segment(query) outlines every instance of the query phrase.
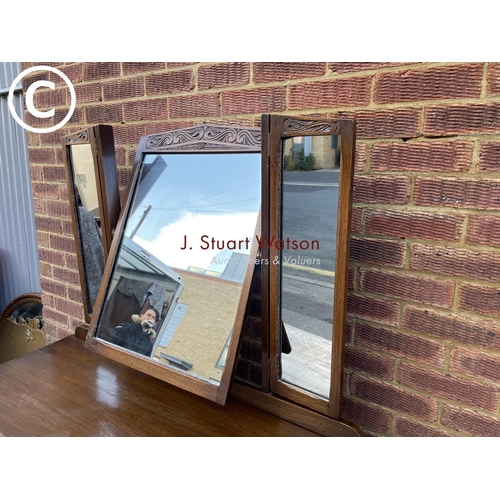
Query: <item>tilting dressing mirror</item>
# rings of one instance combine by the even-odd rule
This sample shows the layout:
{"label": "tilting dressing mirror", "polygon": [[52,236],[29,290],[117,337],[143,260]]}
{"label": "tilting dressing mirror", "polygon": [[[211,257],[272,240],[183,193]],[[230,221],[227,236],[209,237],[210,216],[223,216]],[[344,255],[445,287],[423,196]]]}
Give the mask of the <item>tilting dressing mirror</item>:
{"label": "tilting dressing mirror", "polygon": [[[349,240],[354,165],[355,125],[352,120],[311,120],[271,115],[262,132],[270,133],[270,195],[269,240],[265,256],[269,261],[269,289],[264,292],[263,301],[269,301],[270,365],[270,388],[272,392],[334,418],[339,418],[341,405],[347,290]],[[284,352],[282,343],[286,341],[288,349]]]}
{"label": "tilting dressing mirror", "polygon": [[106,261],[111,245],[114,230],[118,220],[120,209],[113,131],[111,126],[97,125],[63,138],[63,153],[66,169],[67,183],[80,276],[85,319],[89,324],[97,297]]}
{"label": "tilting dressing mirror", "polygon": [[260,130],[212,125],[204,125],[142,137],[136,158],[132,182],[106,267],[103,281],[86,341],[87,347],[106,356],[219,403],[225,403],[235,365],[239,340],[257,253],[257,239],[260,229],[261,179]]}

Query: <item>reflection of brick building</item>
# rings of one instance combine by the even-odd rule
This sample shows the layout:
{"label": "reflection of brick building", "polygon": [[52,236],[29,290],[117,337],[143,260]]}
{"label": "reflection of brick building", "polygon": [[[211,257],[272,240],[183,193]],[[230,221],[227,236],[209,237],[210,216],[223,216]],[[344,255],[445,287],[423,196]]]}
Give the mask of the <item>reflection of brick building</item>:
{"label": "reflection of brick building", "polygon": [[178,358],[193,364],[189,372],[208,379],[220,380],[222,372],[216,365],[233,326],[240,296],[242,284],[228,281],[216,277],[175,269],[183,279],[185,287],[179,301],[188,306],[184,315],[167,347],[159,349],[171,356]]}

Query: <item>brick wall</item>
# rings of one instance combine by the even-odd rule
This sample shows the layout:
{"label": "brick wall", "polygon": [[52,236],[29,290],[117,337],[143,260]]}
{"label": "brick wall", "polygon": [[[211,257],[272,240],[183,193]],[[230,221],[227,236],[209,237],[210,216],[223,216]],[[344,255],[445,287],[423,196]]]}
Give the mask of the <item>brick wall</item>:
{"label": "brick wall", "polygon": [[[139,138],[146,134],[195,125],[204,122],[259,126],[261,113],[283,113],[334,118],[340,116],[357,118],[358,134],[351,253],[350,286],[343,417],[356,423],[369,435],[403,436],[500,435],[500,237],[496,230],[500,221],[500,63],[307,63],[50,63],[69,75],[76,89],[77,105],[73,118],[62,130],[47,134],[28,133],[47,332],[55,340],[72,333],[83,317],[60,143],[61,136],[93,124],[104,123],[114,126],[121,193],[126,189]],[[70,95],[58,84],[55,91],[38,90],[35,101],[39,109],[56,106],[56,121],[67,112]],[[39,118],[27,122],[41,127]]]}

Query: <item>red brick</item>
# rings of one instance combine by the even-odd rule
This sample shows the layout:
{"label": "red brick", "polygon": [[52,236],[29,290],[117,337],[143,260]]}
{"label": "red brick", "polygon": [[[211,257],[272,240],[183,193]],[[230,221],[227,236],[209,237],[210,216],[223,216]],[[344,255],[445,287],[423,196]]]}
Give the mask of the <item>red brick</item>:
{"label": "red brick", "polygon": [[68,326],[68,316],[65,314],[59,312],[47,307],[44,307],[43,312],[45,322],[53,322],[61,325]]}
{"label": "red brick", "polygon": [[424,128],[423,133],[427,136],[451,136],[463,134],[476,133],[483,134],[500,132],[500,103],[494,102],[483,104],[447,105],[439,105],[429,106],[425,109],[424,120]]}
{"label": "red brick", "polygon": [[482,63],[468,64],[428,68],[421,70],[409,70],[398,72],[381,73],[376,76],[374,99],[376,103],[382,104],[428,100],[452,99],[470,97],[480,98],[483,67]]}
{"label": "red brick", "polygon": [[185,70],[166,72],[168,73],[146,75],[145,79],[146,85],[146,95],[152,95],[167,94],[183,92],[187,92],[194,89],[194,78],[192,69],[185,69]]}
{"label": "red brick", "polygon": [[496,282],[500,280],[500,252],[477,252],[460,248],[453,248],[438,246],[432,246],[417,244],[410,245],[410,267],[414,269],[453,276],[460,276],[472,279],[478,279]]}
{"label": "red brick", "polygon": [[356,268],[352,266],[350,266],[348,270],[348,274],[347,285],[348,290],[354,290],[355,286],[355,282]]}
{"label": "red brick", "polygon": [[127,168],[118,168],[117,171],[119,187],[124,187],[122,188],[128,187],[128,186],[130,182],[132,172],[130,168],[131,167]]}
{"label": "red brick", "polygon": [[365,233],[404,238],[414,238],[447,241],[458,241],[460,238],[464,216],[421,212],[412,212],[406,211],[402,212],[375,210],[365,210]]}
{"label": "red brick", "polygon": [[66,292],[67,288],[65,284],[46,279],[42,278],[40,281],[41,287],[44,294],[57,295],[57,296],[66,297]]}
{"label": "red brick", "polygon": [[[67,290],[68,294],[68,297],[71,301],[76,302],[81,304],[83,299],[81,289],[71,288],[73,287],[68,286]],[[81,322],[81,320],[78,321]]]}
{"label": "red brick", "polygon": [[425,421],[432,422],[437,421],[439,405],[437,401],[428,397],[418,395],[389,384],[379,382],[358,376],[353,376],[351,383],[351,393],[355,396],[404,414],[411,415]]}
{"label": "red brick", "polygon": [[[63,137],[70,134],[73,127],[65,126],[53,132],[41,134],[39,134],[41,137],[41,144],[44,146],[56,146],[56,163],[62,163],[62,152],[61,143]],[[61,153],[61,159],[57,156]],[[83,127],[78,127],[79,130]]]}
{"label": "red brick", "polygon": [[362,213],[362,209],[354,207],[353,209],[352,207],[351,220],[351,231],[352,233],[356,233],[360,232],[361,228]]}
{"label": "red brick", "polygon": [[123,103],[125,121],[129,122],[133,121],[148,120],[165,120],[168,118],[167,109],[167,102],[165,98],[161,99],[155,99],[135,101],[131,101]]}
{"label": "red brick", "polygon": [[[57,68],[64,73],[69,79],[73,85],[81,82],[83,77],[82,68],[82,64],[76,64],[72,65],[60,66]],[[55,75],[54,73],[50,73],[51,80]]]}
{"label": "red brick", "polygon": [[96,80],[100,80],[108,78],[119,77],[121,72],[120,66],[120,62],[92,62],[88,63],[83,63],[83,80],[86,81]]}
{"label": "red brick", "polygon": [[479,155],[479,159],[477,167],[478,172],[500,172],[500,142],[481,142],[480,145]]}
{"label": "red brick", "polygon": [[137,73],[149,72],[154,71],[165,69],[165,62],[122,62],[123,73],[126,75]]}
{"label": "red brick", "polygon": [[40,272],[41,277],[52,278],[52,270],[51,265],[43,262],[39,262]]}
{"label": "red brick", "polygon": [[85,114],[86,120],[89,124],[96,123],[105,123],[122,122],[123,120],[122,103],[118,103],[114,104],[108,104],[93,106],[85,106]]}
{"label": "red brick", "polygon": [[487,78],[488,84],[487,89],[488,95],[496,95],[500,94],[500,63],[489,62],[488,65]]}
{"label": "red brick", "polygon": [[[67,123],[73,126],[83,127],[85,122],[84,119],[84,113],[82,109],[76,108]],[[67,108],[60,108],[55,110],[54,119],[55,123],[61,123],[67,116],[69,112],[69,107]]]}
{"label": "red brick", "polygon": [[250,80],[250,67],[249,63],[244,63],[236,62],[234,63],[223,63],[207,66],[201,66],[198,70],[198,89],[207,89],[230,86],[248,84]]}
{"label": "red brick", "polygon": [[343,107],[368,105],[370,101],[371,83],[371,77],[353,77],[341,79],[300,83],[290,85],[289,94],[289,109],[297,109],[331,107]]}
{"label": "red brick", "polygon": [[443,373],[426,369],[412,365],[408,363],[402,363],[399,368],[398,378],[398,382],[403,385],[440,397],[453,401],[469,405],[489,411],[496,411],[499,398],[499,389],[474,382],[469,379],[463,378],[447,373]]}
{"label": "red brick", "polygon": [[467,349],[456,346],[452,349],[450,361],[450,369],[461,374],[470,375],[476,378],[483,378],[496,383],[500,383],[500,355],[493,355],[478,351]]}
{"label": "red brick", "polygon": [[40,251],[40,247],[49,247],[49,234],[44,232],[38,232],[37,235],[37,237],[39,249]]}
{"label": "red brick", "polygon": [[66,337],[74,335],[74,331],[67,328],[57,327],[56,330],[56,336],[57,340],[61,340]]}
{"label": "red brick", "polygon": [[400,307],[398,303],[394,302],[385,301],[368,297],[352,294],[348,294],[347,307],[347,312],[349,316],[378,322],[383,324],[395,326],[399,323],[399,313]]}
{"label": "red brick", "polygon": [[29,147],[36,147],[40,146],[40,136],[45,135],[49,135],[47,134],[41,134],[29,131],[26,131],[26,135],[27,141]]}
{"label": "red brick", "polygon": [[73,224],[72,220],[61,220],[62,226],[62,233],[65,234],[74,236],[73,235]]}
{"label": "red brick", "polygon": [[[39,246],[38,251],[39,258],[41,262],[45,262],[51,264],[60,265],[64,265],[64,255],[60,252],[53,251],[49,249],[45,248],[40,248]],[[39,233],[38,237],[40,238],[41,234]]]}
{"label": "red brick", "polygon": [[387,272],[375,269],[361,269],[360,286],[360,291],[371,292],[379,295],[439,306],[444,307],[452,307],[455,284],[453,281],[439,279],[437,278],[426,278],[408,274],[408,272],[402,273]]}
{"label": "red brick", "polygon": [[354,180],[353,202],[377,203],[386,204],[406,204],[410,201],[411,181],[409,177],[401,176],[363,176],[357,175]]}
{"label": "red brick", "polygon": [[53,275],[55,279],[71,284],[76,285],[80,285],[80,280],[79,275],[77,272],[57,267],[53,267]]}
{"label": "red brick", "polygon": [[65,254],[66,266],[67,268],[72,270],[79,271],[78,261],[76,255],[67,253]]}
{"label": "red brick", "polygon": [[329,62],[329,68],[332,72],[342,74],[346,73],[363,71],[396,66],[409,63],[395,62]]}
{"label": "red brick", "polygon": [[361,372],[384,379],[391,380],[393,377],[395,365],[395,360],[368,352],[366,352],[358,348],[346,346],[345,353],[345,369],[354,371],[357,373]]}
{"label": "red brick", "polygon": [[48,215],[56,217],[67,218],[69,219],[71,216],[69,202],[64,201],[47,201],[47,211]]}
{"label": "red brick", "polygon": [[75,247],[75,243],[73,238],[69,238],[62,236],[52,234],[50,237],[50,245],[52,249],[58,250],[62,250],[66,252],[70,252],[74,253],[76,251]]}
{"label": "red brick", "polygon": [[47,181],[66,182],[66,170],[64,167],[52,166],[54,167],[44,166],[43,171],[44,180]]}
{"label": "red brick", "polygon": [[[184,121],[182,122],[164,122],[150,123],[146,123],[146,135],[156,134],[179,129],[183,128],[187,128],[195,125],[194,121]],[[131,157],[131,165],[134,159],[134,154]],[[211,123],[215,122],[211,119]]]}
{"label": "red brick", "polygon": [[46,214],[47,212],[46,202],[45,200],[35,199],[34,202],[34,209],[36,214]]}
{"label": "red brick", "polygon": [[431,206],[448,206],[460,208],[500,209],[500,182],[489,179],[463,179],[441,178],[432,177],[434,178],[417,178],[415,186],[415,203],[420,205]]}
{"label": "red brick", "polygon": [[448,437],[453,435],[445,430],[427,425],[398,416],[395,416],[393,420],[391,436],[400,437]]}
{"label": "red brick", "polygon": [[349,399],[343,399],[342,406],[341,418],[354,423],[363,428],[369,429],[378,433],[384,433],[389,429],[390,414],[387,410]]}
{"label": "red brick", "polygon": [[444,313],[423,309],[416,308],[412,306],[405,306],[403,309],[403,328],[413,332],[462,344],[466,344],[491,350],[500,350],[500,324],[495,321],[481,320],[461,315]]}
{"label": "red brick", "polygon": [[43,167],[38,165],[32,165],[34,166],[30,166],[30,177],[32,181],[43,181]]}
{"label": "red brick", "polygon": [[75,85],[75,89],[76,101],[78,105],[89,103],[93,103],[102,101],[102,88],[101,83],[89,83],[87,84]]}
{"label": "red brick", "polygon": [[353,322],[353,321],[348,318],[347,317],[345,332],[345,344],[348,344],[352,343]]}
{"label": "red brick", "polygon": [[326,64],[321,62],[257,62],[253,64],[253,81],[258,84],[283,81],[288,80],[295,80],[303,78],[307,78],[318,77],[324,75],[326,71]]}
{"label": "red brick", "polygon": [[137,145],[141,137],[145,135],[145,128],[143,124],[132,124],[130,125],[121,125],[113,126],[113,131],[115,142],[115,144],[130,144]]}
{"label": "red brick", "polygon": [[33,148],[29,148],[28,155],[30,163],[55,164],[55,152],[53,148],[43,148],[37,149]]}
{"label": "red brick", "polygon": [[57,88],[54,90],[40,90],[35,92],[34,99],[34,104],[36,109],[42,111],[49,110],[55,107],[65,106],[67,102],[66,98],[67,92],[66,88]]}
{"label": "red brick", "polygon": [[481,437],[498,437],[500,434],[500,420],[497,418],[480,414],[474,411],[443,404],[443,409],[441,419],[442,424],[458,432],[466,433],[472,436]]}
{"label": "red brick", "polygon": [[144,80],[142,76],[132,78],[116,80],[111,82],[102,84],[104,100],[113,100],[131,98],[140,97],[144,95]]}
{"label": "red brick", "polygon": [[286,108],[286,91],[285,87],[267,87],[244,90],[228,91],[222,93],[222,115],[239,114],[262,113],[284,111]]}
{"label": "red brick", "polygon": [[55,301],[55,305],[57,310],[70,316],[79,318],[83,318],[83,307],[81,303],[72,302],[56,296]]}
{"label": "red brick", "polygon": [[462,309],[500,317],[500,288],[482,286],[465,283],[460,285],[459,298],[459,307]]}
{"label": "red brick", "polygon": [[[49,127],[54,126],[54,117],[46,118],[38,118],[26,111],[24,114],[24,122],[28,125],[37,129],[41,128],[45,128]],[[28,151],[31,152],[31,149]]]}
{"label": "red brick", "polygon": [[404,267],[406,250],[404,243],[393,241],[374,240],[366,239],[351,238],[350,245],[350,259],[356,261],[377,264],[382,264],[400,267]]}
{"label": "red brick", "polygon": [[169,99],[169,106],[170,118],[187,118],[209,116],[220,116],[220,107],[219,96],[218,92],[213,94],[193,95],[178,97],[173,97]]}
{"label": "red brick", "polygon": [[355,158],[355,165],[354,167],[356,172],[360,172],[364,170],[365,170],[366,166],[367,146],[366,144],[358,143],[357,145],[356,143]]}
{"label": "red brick", "polygon": [[421,109],[400,109],[384,111],[362,111],[339,115],[338,117],[342,116],[356,119],[357,125],[357,139],[396,138],[410,138],[419,136],[420,118]]}
{"label": "red brick", "polygon": [[466,241],[468,244],[477,245],[481,245],[500,246],[500,216],[488,216],[472,214],[469,217],[467,230]]}
{"label": "red brick", "polygon": [[378,171],[413,171],[464,172],[470,169],[472,162],[473,143],[461,141],[447,142],[431,142],[386,143],[375,144],[371,150],[371,169]]}
{"label": "red brick", "polygon": [[398,357],[402,357],[419,361],[439,367],[444,366],[446,351],[445,343],[437,342],[402,333],[397,331],[393,331],[358,322],[356,325],[355,338],[355,343],[361,346],[375,349],[379,352],[385,353],[389,353]]}
{"label": "red brick", "polygon": [[[30,86],[35,82],[43,80],[50,81],[51,75],[52,73],[48,71],[43,70],[39,71],[33,72],[26,76],[22,78],[23,91],[25,94]],[[40,63],[36,65],[41,65]]]}
{"label": "red brick", "polygon": [[39,198],[46,198],[59,199],[59,188],[57,184],[52,184],[36,182],[32,182],[32,193],[34,197]]}
{"label": "red brick", "polygon": [[53,233],[61,233],[62,231],[61,225],[61,221],[57,219],[35,215],[35,226],[38,231],[45,231]]}

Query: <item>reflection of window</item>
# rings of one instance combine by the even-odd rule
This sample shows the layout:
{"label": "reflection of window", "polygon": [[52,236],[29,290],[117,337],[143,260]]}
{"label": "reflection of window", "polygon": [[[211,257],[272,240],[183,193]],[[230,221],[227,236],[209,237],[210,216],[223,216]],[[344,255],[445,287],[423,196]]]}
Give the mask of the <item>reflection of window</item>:
{"label": "reflection of window", "polygon": [[226,362],[229,344],[231,339],[232,331],[232,329],[227,339],[215,366],[220,369],[224,369]]}

